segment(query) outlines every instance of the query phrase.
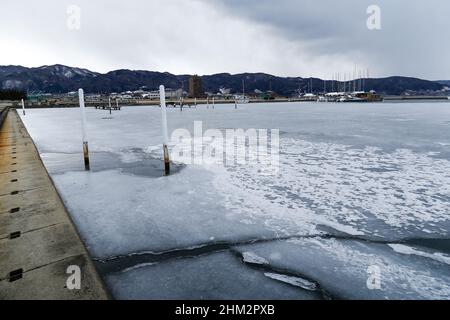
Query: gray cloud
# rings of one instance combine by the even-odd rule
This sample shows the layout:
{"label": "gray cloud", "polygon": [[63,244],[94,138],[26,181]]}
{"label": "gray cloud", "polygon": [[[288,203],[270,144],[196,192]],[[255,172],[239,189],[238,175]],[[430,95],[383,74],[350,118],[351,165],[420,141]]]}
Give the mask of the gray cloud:
{"label": "gray cloud", "polygon": [[[397,74],[436,78],[450,78],[450,42],[446,40],[450,26],[448,15],[450,11],[450,2],[446,0],[433,0],[429,1],[415,0],[323,0],[319,1],[309,0],[212,0],[218,5],[232,14],[277,28],[280,33],[292,40],[310,44],[311,53],[321,55],[332,53],[339,53],[349,57],[357,64],[363,65],[379,75]],[[374,4],[381,8],[382,30],[369,31],[366,26],[367,14],[365,9]]]}
{"label": "gray cloud", "polygon": [[[446,16],[450,10],[450,2],[446,0],[431,0],[427,2],[420,0],[341,0],[158,0],[96,0],[49,0],[33,1],[18,0],[1,3],[1,10],[6,13],[0,21],[0,64],[19,64],[31,66],[59,63],[89,68],[96,71],[107,71],[119,68],[144,69],[177,73],[262,72],[293,76],[324,76],[339,72],[352,72],[355,64],[371,70],[371,74],[381,76],[397,74],[415,76],[432,79],[450,78],[450,43],[445,36],[450,24]],[[366,7],[371,4],[378,4],[382,10],[382,30],[370,32],[366,27]],[[81,8],[81,30],[72,32],[66,28],[67,8],[71,3]]]}

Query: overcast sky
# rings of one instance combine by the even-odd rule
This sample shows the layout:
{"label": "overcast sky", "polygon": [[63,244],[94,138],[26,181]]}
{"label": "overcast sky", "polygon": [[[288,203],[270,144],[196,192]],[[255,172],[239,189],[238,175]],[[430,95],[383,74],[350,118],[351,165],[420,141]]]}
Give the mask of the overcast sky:
{"label": "overcast sky", "polygon": [[[197,74],[256,72],[263,72],[284,76],[313,76],[330,78],[333,73],[353,73],[356,64],[359,69],[369,69],[371,76],[405,75],[431,79],[450,79],[450,0],[192,0],[22,0],[8,1],[2,0],[0,4],[0,65],[18,64],[32,67],[56,63],[87,68],[94,71],[105,72],[122,68],[168,72],[179,74]],[[377,4],[381,10],[381,30],[368,30],[367,25],[367,7]],[[76,28],[76,14],[67,14],[70,4],[80,8],[80,29]]]}

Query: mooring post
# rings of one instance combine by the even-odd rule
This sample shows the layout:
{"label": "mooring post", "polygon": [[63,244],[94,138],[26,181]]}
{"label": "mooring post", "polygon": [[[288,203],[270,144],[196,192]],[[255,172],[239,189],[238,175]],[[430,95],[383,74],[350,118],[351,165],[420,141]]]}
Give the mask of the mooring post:
{"label": "mooring post", "polygon": [[85,170],[89,171],[90,169],[89,152],[87,136],[86,129],[86,123],[85,108],[84,93],[83,89],[79,89],[79,103],[81,112],[82,124],[82,129],[83,149],[84,160],[85,166]]}
{"label": "mooring post", "polygon": [[24,117],[26,115],[25,108],[24,99],[21,99],[23,113]]}
{"label": "mooring post", "polygon": [[235,109],[237,109],[237,100],[233,101],[235,102]]}
{"label": "mooring post", "polygon": [[209,97],[207,97],[207,109],[209,109]]}
{"label": "mooring post", "polygon": [[116,98],[116,109],[119,110],[119,105],[118,98]]}
{"label": "mooring post", "polygon": [[168,146],[168,135],[167,120],[166,107],[165,92],[165,88],[162,84],[160,87],[160,95],[161,113],[162,117],[163,149],[164,161],[165,171],[165,175],[169,175],[170,173],[170,160]]}
{"label": "mooring post", "polygon": [[212,100],[212,106],[214,110],[215,108],[215,97],[213,97]]}
{"label": "mooring post", "polygon": [[197,107],[197,99],[195,96],[194,100],[195,108]]}
{"label": "mooring post", "polygon": [[109,97],[109,109],[111,115],[112,113],[112,108],[111,101],[111,97]]}

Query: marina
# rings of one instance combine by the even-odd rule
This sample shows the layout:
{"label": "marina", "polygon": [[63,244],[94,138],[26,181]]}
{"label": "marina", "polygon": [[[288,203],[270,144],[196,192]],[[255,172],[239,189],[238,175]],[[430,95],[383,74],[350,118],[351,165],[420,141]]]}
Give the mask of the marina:
{"label": "marina", "polygon": [[71,300],[69,310],[95,317],[92,307],[129,318],[133,311],[157,319],[301,318],[303,313],[348,317],[348,299],[386,315],[394,300],[402,315],[423,305],[406,301],[450,301],[450,43],[448,39],[450,4],[449,0],[368,3],[360,0],[333,1],[285,0],[195,0],[73,1],[1,1],[0,50],[0,303],[14,317],[29,304],[35,313],[51,305],[28,301]]}

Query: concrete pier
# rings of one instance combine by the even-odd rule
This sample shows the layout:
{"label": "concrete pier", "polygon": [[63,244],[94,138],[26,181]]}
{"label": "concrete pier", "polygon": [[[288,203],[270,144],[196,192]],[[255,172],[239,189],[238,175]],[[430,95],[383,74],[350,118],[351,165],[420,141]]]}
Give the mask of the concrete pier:
{"label": "concrete pier", "polygon": [[[52,182],[40,158],[38,151],[15,110],[10,110],[0,129],[0,299],[54,299],[75,300],[108,299],[108,294]],[[67,273],[71,265],[80,271],[80,289],[74,288],[76,273]]]}

